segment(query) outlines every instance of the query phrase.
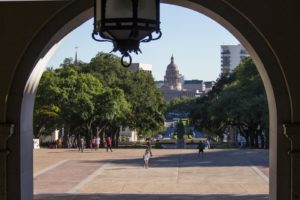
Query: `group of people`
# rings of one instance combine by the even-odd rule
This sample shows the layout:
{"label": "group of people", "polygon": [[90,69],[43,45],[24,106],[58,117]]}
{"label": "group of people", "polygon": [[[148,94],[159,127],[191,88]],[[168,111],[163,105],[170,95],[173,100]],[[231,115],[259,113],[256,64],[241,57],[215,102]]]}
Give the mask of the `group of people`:
{"label": "group of people", "polygon": [[[97,137],[93,137],[90,141],[90,149],[93,150],[91,149],[98,150],[100,147],[100,138],[98,135]],[[106,138],[104,142],[105,148],[106,146],[106,151],[108,152],[109,148],[112,153],[112,141],[110,136],[109,136],[107,137]],[[85,141],[83,136],[81,136],[79,140],[78,148],[78,152],[79,151],[83,152],[85,145]]]}
{"label": "group of people", "polygon": [[[145,152],[143,156],[144,164],[144,168],[148,169],[149,165],[149,161],[152,156],[153,156],[151,146],[151,141],[152,140],[148,139],[146,141],[146,148]],[[100,138],[98,135],[97,137],[93,137],[90,143],[90,148],[93,149],[98,150],[100,146]],[[106,137],[105,143],[106,151],[110,150],[112,153],[112,141],[110,136]],[[200,157],[201,156],[203,158],[204,149],[205,147],[204,143],[201,141],[200,141],[197,148],[198,148],[198,157]],[[84,138],[81,135],[79,143],[79,151],[83,152],[85,144]]]}
{"label": "group of people", "polygon": [[96,150],[98,150],[100,146],[100,137],[99,136],[95,137],[95,136],[91,139],[90,144],[90,148]]}

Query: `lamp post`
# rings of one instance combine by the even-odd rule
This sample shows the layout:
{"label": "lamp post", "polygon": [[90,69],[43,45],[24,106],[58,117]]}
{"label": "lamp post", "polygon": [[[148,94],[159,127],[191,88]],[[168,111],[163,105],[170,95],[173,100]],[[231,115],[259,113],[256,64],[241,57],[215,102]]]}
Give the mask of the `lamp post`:
{"label": "lamp post", "polygon": [[[130,54],[133,52],[137,54],[141,51],[139,47],[140,42],[148,42],[159,39],[161,36],[159,14],[160,16],[159,8],[160,4],[160,0],[95,0],[94,11],[94,30],[92,34],[93,39],[100,42],[113,42],[113,52],[119,51],[122,55],[121,62],[124,67],[129,67],[132,61]],[[124,58],[129,57],[129,64],[124,64]],[[154,31],[158,35],[154,38],[152,34]]]}

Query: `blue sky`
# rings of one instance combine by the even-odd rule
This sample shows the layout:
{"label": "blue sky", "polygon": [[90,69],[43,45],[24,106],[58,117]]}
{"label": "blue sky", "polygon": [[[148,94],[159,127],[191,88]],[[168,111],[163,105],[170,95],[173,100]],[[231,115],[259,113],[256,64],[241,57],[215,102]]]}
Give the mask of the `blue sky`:
{"label": "blue sky", "polygon": [[[156,80],[163,80],[167,66],[170,62],[170,57],[174,54],[174,62],[178,65],[180,74],[184,75],[186,80],[191,79],[198,79],[206,81],[216,80],[220,73],[220,45],[224,45],[239,44],[238,40],[229,32],[219,24],[207,17],[199,13],[192,10],[172,5],[161,4],[161,26],[162,36],[159,40],[148,43],[143,43],[139,46],[143,53],[136,55],[131,53],[133,62],[152,64],[153,68],[152,74]],[[101,43],[94,41],[91,37],[91,33],[93,29],[93,21],[91,19],[66,36],[58,49],[50,60],[47,66],[56,68],[61,64],[66,57],[74,57],[75,53],[75,46],[78,46],[78,59],[87,62],[99,52],[101,51],[109,53],[112,49],[112,43]],[[116,55],[121,56],[118,53]]]}

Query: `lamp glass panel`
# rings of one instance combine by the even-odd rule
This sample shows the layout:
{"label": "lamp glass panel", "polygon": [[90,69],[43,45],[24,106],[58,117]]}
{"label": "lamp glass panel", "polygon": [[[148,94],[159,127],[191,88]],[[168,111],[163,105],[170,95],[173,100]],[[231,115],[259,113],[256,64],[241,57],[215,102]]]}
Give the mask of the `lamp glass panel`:
{"label": "lamp glass panel", "polygon": [[138,38],[136,39],[141,40],[149,35],[149,31],[145,31],[141,30],[139,32]]}
{"label": "lamp glass panel", "polygon": [[113,37],[114,38],[118,40],[122,40],[130,38],[130,36],[131,30],[111,30],[109,31],[110,33]]}
{"label": "lamp glass panel", "polygon": [[132,0],[108,0],[106,4],[106,18],[110,19],[113,18],[131,18],[133,17],[132,8]]}
{"label": "lamp glass panel", "polygon": [[156,0],[139,0],[138,3],[138,18],[147,19],[156,20]]}
{"label": "lamp glass panel", "polygon": [[108,39],[113,40],[114,38],[113,37],[110,33],[105,31],[106,32],[101,33],[103,34],[103,37],[104,35],[106,39]]}

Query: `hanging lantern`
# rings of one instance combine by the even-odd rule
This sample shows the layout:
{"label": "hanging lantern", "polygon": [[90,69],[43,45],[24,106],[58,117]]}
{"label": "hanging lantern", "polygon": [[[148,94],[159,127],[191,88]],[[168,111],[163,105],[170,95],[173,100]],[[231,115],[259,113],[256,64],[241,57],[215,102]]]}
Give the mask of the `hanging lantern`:
{"label": "hanging lantern", "polygon": [[[94,13],[94,30],[92,34],[93,39],[101,42],[108,41],[113,43],[113,52],[119,51],[122,55],[121,61],[122,65],[126,67],[130,66],[132,59],[129,53],[133,52],[137,54],[141,51],[139,47],[140,42],[148,42],[159,39],[161,36],[159,14],[160,0],[95,0]],[[129,56],[129,64],[124,64],[124,58]],[[154,31],[158,35],[154,38],[152,35]]]}

